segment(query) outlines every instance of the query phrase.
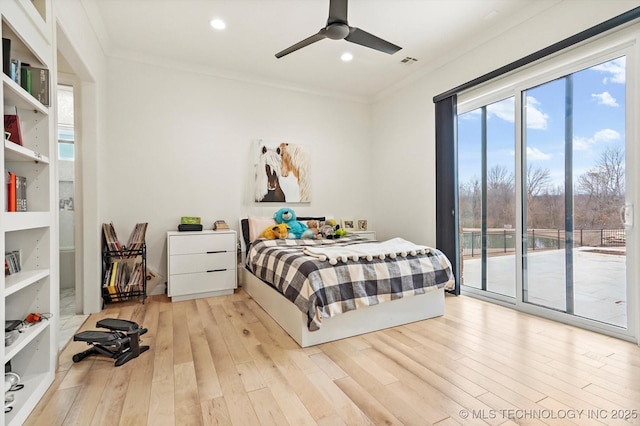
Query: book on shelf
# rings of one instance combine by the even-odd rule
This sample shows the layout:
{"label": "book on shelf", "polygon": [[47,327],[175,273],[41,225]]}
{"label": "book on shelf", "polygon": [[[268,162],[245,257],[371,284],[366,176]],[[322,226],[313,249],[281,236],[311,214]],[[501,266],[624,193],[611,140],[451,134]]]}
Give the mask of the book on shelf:
{"label": "book on shelf", "polygon": [[[131,233],[126,245],[121,244],[117,236],[113,223],[103,223],[103,232],[105,244],[108,251],[122,252],[129,251],[139,251],[144,246],[148,223],[137,223]],[[123,253],[123,257],[133,257],[136,255],[132,253]]]}
{"label": "book on shelf", "polygon": [[33,67],[29,68],[31,74],[30,87],[29,93],[34,97],[41,103],[46,106],[50,106],[50,99],[49,95],[50,91],[49,76],[49,70],[45,68]]}
{"label": "book on shelf", "polygon": [[50,106],[50,78],[48,69],[32,65],[16,60],[14,62],[10,59],[8,66],[8,73],[11,78],[42,104],[46,106]]}
{"label": "book on shelf", "polygon": [[10,76],[11,68],[11,39],[2,37],[2,48],[3,70],[4,74]]}
{"label": "book on shelf", "polygon": [[21,212],[27,212],[27,182],[26,177],[20,176],[16,176],[16,210],[14,211]]}
{"label": "book on shelf", "polygon": [[16,177],[15,173],[7,172],[6,178],[7,190],[7,206],[6,211],[11,212],[15,212],[17,207],[16,192]]}
{"label": "book on shelf", "polygon": [[118,268],[119,262],[115,260],[112,264],[110,281],[109,286],[109,288],[113,288],[115,289],[116,276],[118,272]]}
{"label": "book on shelf", "polygon": [[19,272],[22,270],[21,265],[21,254],[19,250],[15,250],[5,254],[5,275],[11,275]]}
{"label": "book on shelf", "polygon": [[107,276],[107,283],[106,287],[110,297],[110,300],[114,301],[118,300],[117,294],[116,281],[116,277],[118,269],[118,261],[111,263],[109,273]]}
{"label": "book on shelf", "polygon": [[32,88],[32,73],[30,64],[22,62],[20,69],[20,83],[21,87],[25,89],[29,93],[31,94]]}
{"label": "book on shelf", "polygon": [[143,266],[141,262],[137,262],[134,266],[133,272],[132,272],[124,290],[126,292],[141,291],[143,287],[142,285],[143,275],[142,266]]}
{"label": "book on shelf", "polygon": [[133,259],[124,259],[122,260],[112,261],[103,281],[103,286],[105,290],[105,296],[108,294],[109,301],[120,301],[130,296],[132,292],[137,292],[143,289],[142,281],[144,277],[142,270],[143,265],[141,261],[136,261]]}
{"label": "book on shelf", "polygon": [[26,177],[18,176],[12,172],[7,172],[5,180],[6,182],[7,188],[6,211],[11,212],[27,212],[27,182]]}
{"label": "book on shelf", "polygon": [[224,220],[217,220],[214,222],[213,229],[214,230],[227,230],[231,229],[229,227]]}
{"label": "book on shelf", "polygon": [[17,59],[11,59],[10,68],[10,78],[19,85],[21,84],[20,75],[21,77],[20,73],[21,61]]}
{"label": "book on shelf", "polygon": [[149,223],[137,223],[131,233],[127,242],[126,246],[125,246],[127,250],[136,250],[134,251],[140,250],[145,242],[146,232],[147,227]]}
{"label": "book on shelf", "polygon": [[8,140],[22,146],[23,144],[22,138],[21,125],[19,117],[17,113],[17,107],[15,114],[4,114],[4,131],[9,133]]}
{"label": "book on shelf", "polygon": [[112,223],[103,223],[103,234],[106,247],[108,251],[121,251],[122,248],[117,237],[115,229]]}
{"label": "book on shelf", "polygon": [[103,276],[102,287],[106,289],[108,288],[111,271],[111,269],[113,265],[111,264],[110,264],[103,273]]}

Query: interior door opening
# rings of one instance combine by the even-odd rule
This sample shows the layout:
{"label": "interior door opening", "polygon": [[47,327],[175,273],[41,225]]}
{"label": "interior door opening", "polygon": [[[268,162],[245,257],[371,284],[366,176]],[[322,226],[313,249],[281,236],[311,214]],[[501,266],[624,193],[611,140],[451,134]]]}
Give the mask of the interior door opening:
{"label": "interior door opening", "polygon": [[87,316],[80,315],[83,306],[77,306],[76,288],[79,283],[76,276],[76,258],[75,235],[76,220],[75,213],[75,160],[74,99],[74,91],[72,86],[61,84],[57,88],[57,141],[58,188],[59,248],[60,261],[59,270],[60,295],[59,308],[60,314],[59,349],[62,349]]}
{"label": "interior door opening", "polygon": [[82,221],[82,192],[81,131],[82,127],[81,102],[81,82],[72,64],[67,58],[75,58],[74,52],[70,48],[66,35],[58,27],[57,34],[60,49],[57,53],[57,78],[58,84],[56,88],[57,116],[57,135],[58,141],[57,158],[58,180],[58,216],[60,264],[58,269],[60,286],[58,343],[59,349],[63,348],[87,317],[84,313],[84,299]]}

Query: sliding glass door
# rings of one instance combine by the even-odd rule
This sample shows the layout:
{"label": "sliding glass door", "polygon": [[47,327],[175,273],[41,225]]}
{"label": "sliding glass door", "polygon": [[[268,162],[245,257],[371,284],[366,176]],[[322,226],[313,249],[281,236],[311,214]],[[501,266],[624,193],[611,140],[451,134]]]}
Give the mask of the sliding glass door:
{"label": "sliding glass door", "polygon": [[522,310],[576,321],[626,333],[629,328],[629,317],[635,306],[629,308],[628,263],[632,224],[633,183],[627,180],[627,165],[636,164],[628,155],[633,127],[628,122],[631,106],[627,101],[628,86],[627,55],[622,48],[619,53],[562,65],[563,72],[550,67],[548,73],[527,74],[519,80],[514,78],[502,90],[486,90],[487,96],[463,97],[458,105],[458,198],[459,203],[462,292],[511,303]]}
{"label": "sliding glass door", "polygon": [[538,179],[525,179],[526,228],[524,301],[568,313],[622,327],[627,327],[626,234],[619,212],[625,207],[625,174],[626,58],[622,56],[595,65],[527,90],[523,93],[526,124],[524,134],[524,169]]}
{"label": "sliding glass door", "polygon": [[510,97],[473,110],[459,116],[458,124],[459,194],[461,240],[463,249],[463,284],[468,286],[506,296],[515,297],[515,233],[516,229],[515,210],[516,203],[515,192],[515,160],[514,156],[515,138],[514,115],[514,98]]}

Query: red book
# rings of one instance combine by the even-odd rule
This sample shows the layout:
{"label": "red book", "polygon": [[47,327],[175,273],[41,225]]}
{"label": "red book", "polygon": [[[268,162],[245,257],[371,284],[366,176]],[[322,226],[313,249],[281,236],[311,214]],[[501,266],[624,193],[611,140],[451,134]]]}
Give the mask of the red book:
{"label": "red book", "polygon": [[15,212],[17,208],[16,189],[16,176],[13,172],[8,172],[8,185],[7,192],[8,196],[7,211],[10,212]]}
{"label": "red book", "polygon": [[23,145],[21,132],[21,128],[19,118],[17,114],[13,114],[11,115],[4,115],[4,131],[10,133],[8,140],[22,146]]}

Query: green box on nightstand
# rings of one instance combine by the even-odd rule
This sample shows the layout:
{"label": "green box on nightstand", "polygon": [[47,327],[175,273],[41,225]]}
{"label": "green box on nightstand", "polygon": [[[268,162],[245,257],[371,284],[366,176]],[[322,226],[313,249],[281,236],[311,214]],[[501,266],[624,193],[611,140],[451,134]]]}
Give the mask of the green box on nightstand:
{"label": "green box on nightstand", "polygon": [[199,217],[192,217],[185,216],[181,217],[181,224],[200,224],[201,222],[201,218]]}

